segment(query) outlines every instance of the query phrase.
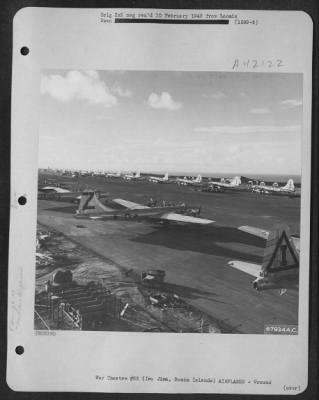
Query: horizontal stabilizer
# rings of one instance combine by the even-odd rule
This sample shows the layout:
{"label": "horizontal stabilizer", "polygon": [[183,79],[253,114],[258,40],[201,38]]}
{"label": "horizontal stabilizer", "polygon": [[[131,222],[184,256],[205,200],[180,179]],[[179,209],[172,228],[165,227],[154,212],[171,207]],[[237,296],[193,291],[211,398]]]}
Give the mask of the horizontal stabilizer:
{"label": "horizontal stabilizer", "polygon": [[262,268],[260,264],[256,264],[244,262],[242,261],[229,261],[228,264],[229,266],[239,270],[257,278],[259,278],[262,270]]}
{"label": "horizontal stabilizer", "polygon": [[60,187],[45,186],[45,187],[40,188],[39,191],[46,192],[54,192],[59,194],[70,193],[71,193],[71,191]]}
{"label": "horizontal stabilizer", "polygon": [[291,237],[291,241],[292,241],[295,248],[298,254],[300,253],[300,238],[295,236],[293,236]]}
{"label": "horizontal stabilizer", "polygon": [[243,231],[252,235],[257,236],[261,238],[267,239],[269,235],[269,231],[263,230],[262,229],[250,226],[241,226],[237,229]]}

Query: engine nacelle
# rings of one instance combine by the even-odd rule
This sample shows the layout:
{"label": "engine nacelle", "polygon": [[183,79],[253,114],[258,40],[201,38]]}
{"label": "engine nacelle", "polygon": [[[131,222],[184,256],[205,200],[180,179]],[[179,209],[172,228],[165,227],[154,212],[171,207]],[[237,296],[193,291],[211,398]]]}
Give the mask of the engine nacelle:
{"label": "engine nacelle", "polygon": [[269,287],[270,285],[269,280],[266,278],[258,278],[252,282],[253,286],[254,289],[260,291],[258,290],[263,290]]}
{"label": "engine nacelle", "polygon": [[258,290],[272,289],[277,287],[278,285],[278,281],[271,275],[266,275],[268,276],[263,276],[259,277],[253,281],[253,287],[254,289],[260,291]]}

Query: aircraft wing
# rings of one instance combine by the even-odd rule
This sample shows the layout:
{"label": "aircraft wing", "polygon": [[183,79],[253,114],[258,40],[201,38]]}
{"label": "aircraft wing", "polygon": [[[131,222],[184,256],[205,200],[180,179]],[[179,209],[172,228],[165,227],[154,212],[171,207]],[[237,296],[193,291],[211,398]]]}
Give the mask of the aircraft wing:
{"label": "aircraft wing", "polygon": [[[155,219],[161,221],[168,221],[180,223],[206,225],[214,223],[215,221],[208,219],[206,219],[194,217],[172,212],[167,212],[163,214],[160,213],[148,216],[152,219]],[[112,212],[108,213],[110,214],[103,214],[94,216],[94,215],[90,216],[89,219],[95,220],[99,220],[108,219],[113,217],[119,214]],[[150,207],[145,207],[148,208]]]}
{"label": "aircraft wing", "polygon": [[192,223],[204,225],[210,224],[215,222],[215,221],[208,219],[194,217],[181,214],[175,213],[170,212],[159,216],[160,220],[177,222]]}
{"label": "aircraft wing", "polygon": [[269,234],[269,231],[268,231],[258,228],[250,226],[241,226],[237,228],[242,231],[243,231],[252,235],[257,236],[262,238],[267,239]]}
{"label": "aircraft wing", "polygon": [[120,205],[128,209],[143,209],[150,208],[150,207],[136,203],[122,199],[113,199],[112,201],[115,203]]}
{"label": "aircraft wing", "polygon": [[72,193],[71,191],[60,187],[55,187],[47,186],[45,187],[39,188],[39,191],[44,192],[53,192],[59,194],[69,193],[68,194]]}
{"label": "aircraft wing", "polygon": [[239,270],[257,278],[259,278],[262,271],[262,266],[257,264],[249,263],[241,261],[229,261],[228,264],[231,267]]}

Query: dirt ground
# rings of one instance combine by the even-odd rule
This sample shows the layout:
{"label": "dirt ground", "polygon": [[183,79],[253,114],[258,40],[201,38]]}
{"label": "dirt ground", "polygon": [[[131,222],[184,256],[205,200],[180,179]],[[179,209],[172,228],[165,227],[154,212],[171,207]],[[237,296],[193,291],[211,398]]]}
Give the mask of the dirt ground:
{"label": "dirt ground", "polygon": [[[165,284],[153,286],[142,284],[138,273],[116,265],[111,261],[90,253],[80,246],[71,241],[59,232],[47,229],[43,226],[38,225],[38,241],[36,273],[36,298],[37,310],[49,325],[51,324],[48,310],[43,307],[46,302],[46,296],[44,289],[46,282],[52,279],[53,274],[60,269],[72,271],[74,281],[79,285],[85,286],[92,281],[101,283],[107,289],[124,305],[129,304],[123,317],[118,319],[114,318],[107,327],[103,325],[103,330],[181,332],[197,332],[220,333],[221,331],[212,319],[190,306],[178,296],[178,304],[159,306],[153,305],[150,300],[151,296],[160,293],[166,296],[177,296],[172,292],[167,291]],[[59,329],[77,329],[66,318]]]}

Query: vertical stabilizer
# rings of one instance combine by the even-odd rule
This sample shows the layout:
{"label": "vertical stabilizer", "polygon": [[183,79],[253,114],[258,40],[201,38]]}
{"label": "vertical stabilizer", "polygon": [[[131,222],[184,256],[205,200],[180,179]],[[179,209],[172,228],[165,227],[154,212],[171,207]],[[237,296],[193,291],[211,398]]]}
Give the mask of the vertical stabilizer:
{"label": "vertical stabilizer", "polygon": [[164,177],[163,178],[164,181],[167,181],[168,179],[168,173],[165,173]]}
{"label": "vertical stabilizer", "polygon": [[76,212],[77,215],[84,215],[90,213],[104,213],[112,210],[112,209],[102,204],[97,195],[95,191],[91,190],[86,190],[82,195],[80,201],[78,209]]}
{"label": "vertical stabilizer", "polygon": [[193,181],[196,183],[200,183],[202,179],[201,175],[199,174],[195,180]]}
{"label": "vertical stabilizer", "polygon": [[279,227],[274,229],[269,233],[265,248],[264,253],[262,264],[262,269],[264,276],[270,273],[274,273],[299,267],[299,256],[296,249],[293,241],[291,237],[290,232],[288,227]]}
{"label": "vertical stabilizer", "polygon": [[291,191],[294,191],[295,190],[294,183],[293,179],[289,179],[287,182],[287,184],[280,189]]}
{"label": "vertical stabilizer", "polygon": [[231,182],[231,184],[235,186],[239,186],[241,184],[241,180],[239,176],[235,176]]}
{"label": "vertical stabilizer", "polygon": [[85,214],[91,200],[95,193],[92,191],[87,190],[82,193],[80,201],[79,206],[76,212],[77,215],[81,215]]}

